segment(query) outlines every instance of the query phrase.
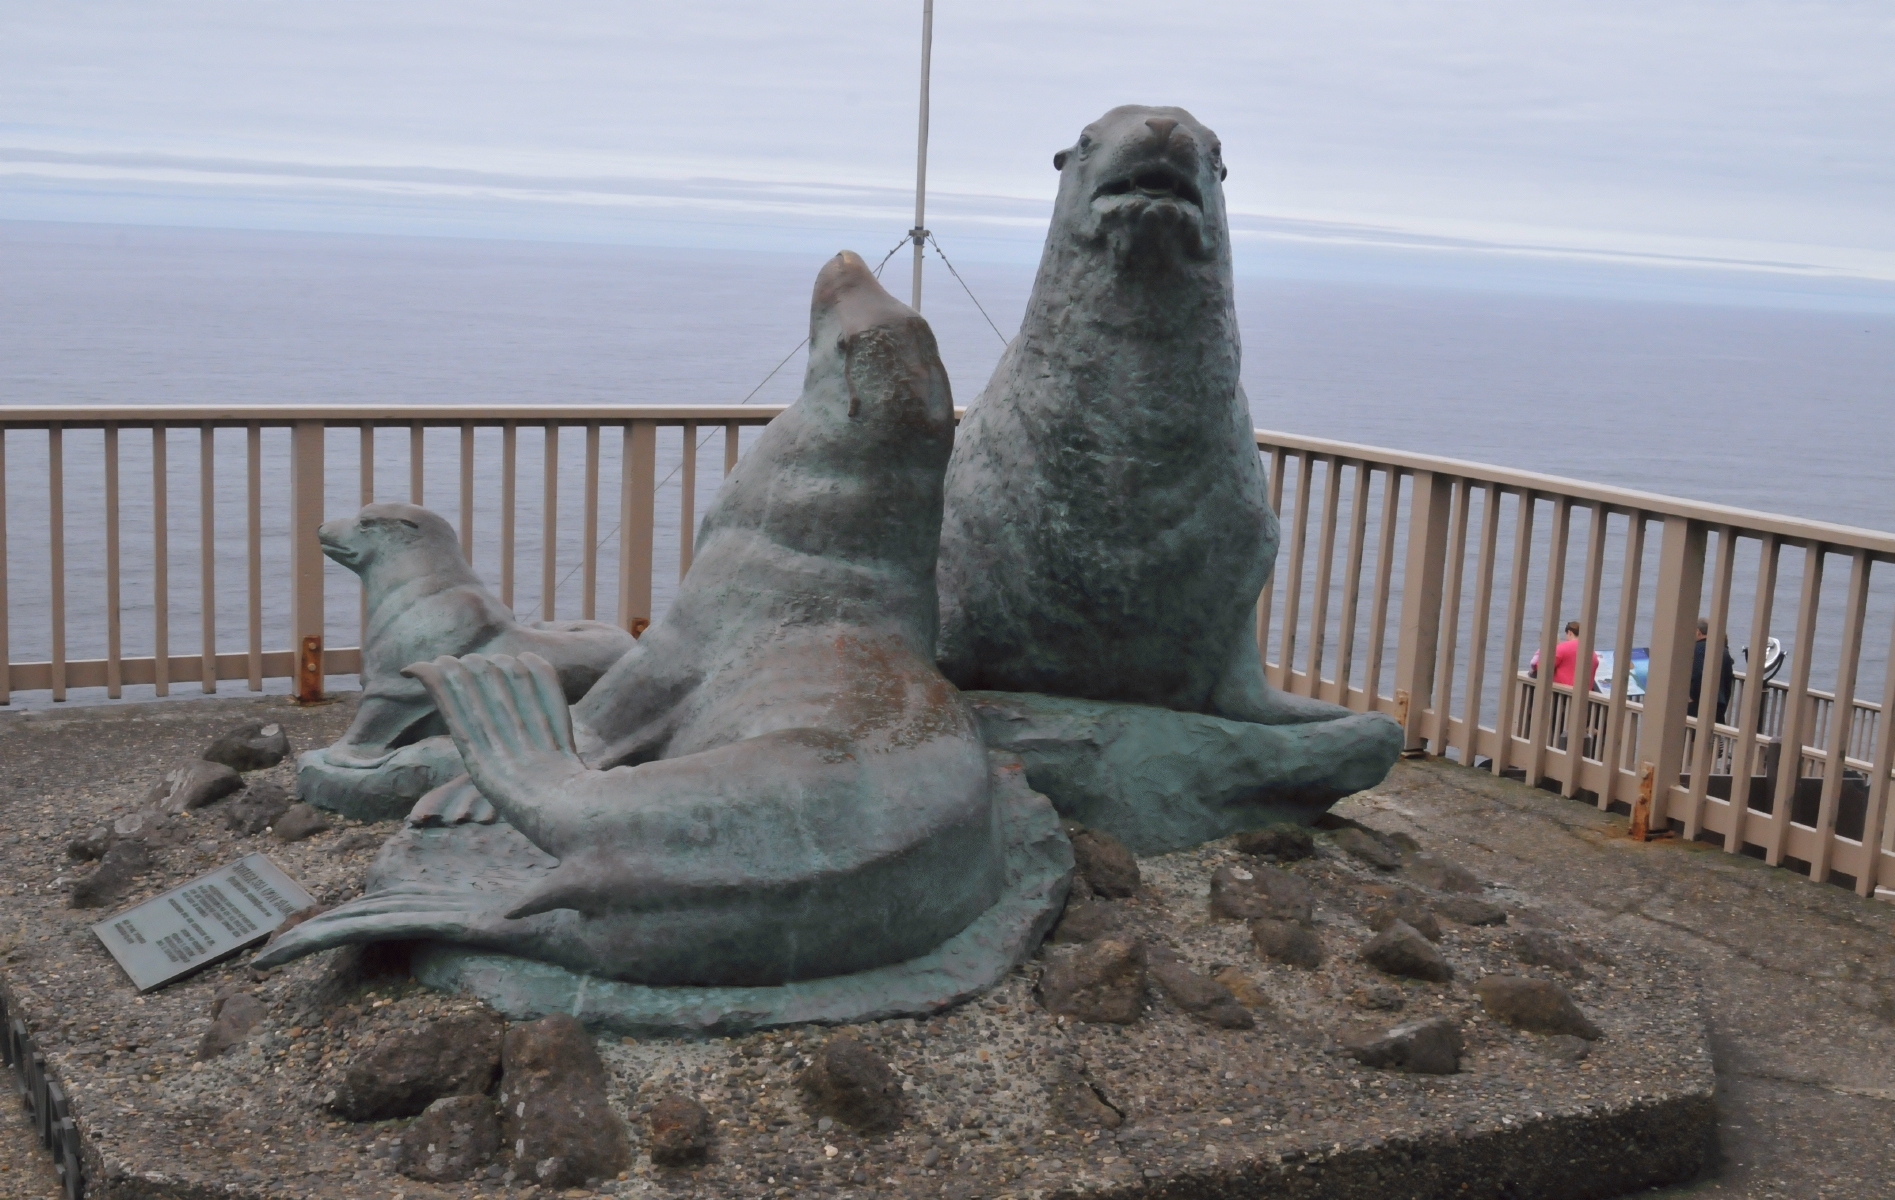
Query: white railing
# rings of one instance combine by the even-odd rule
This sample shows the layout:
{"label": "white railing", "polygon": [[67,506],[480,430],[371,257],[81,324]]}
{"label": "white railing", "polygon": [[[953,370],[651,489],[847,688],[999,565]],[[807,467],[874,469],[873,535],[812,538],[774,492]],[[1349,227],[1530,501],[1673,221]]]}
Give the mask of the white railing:
{"label": "white railing", "polygon": [[[1398,717],[1414,750],[1446,754],[1632,814],[1635,828],[1699,838],[1871,894],[1895,880],[1895,826],[1885,820],[1891,777],[1891,724],[1880,717],[1895,701],[1889,649],[1895,638],[1895,535],[1422,455],[1258,431],[1285,537],[1277,577],[1258,601],[1259,636],[1271,680],[1288,690]],[[1548,665],[1567,619],[1581,623],[1577,663],[1610,651],[1618,680],[1636,647],[1649,647],[1649,675],[1642,698],[1617,685],[1574,706],[1572,688],[1523,671],[1532,652]],[[1699,616],[1710,627],[1698,710],[1714,713],[1727,628],[1736,647],[1761,646],[1776,635],[1790,651],[1783,678],[1753,690],[1742,656],[1724,717],[1703,740],[1689,692]],[[1849,563],[1842,605],[1823,605],[1826,564],[1838,556]],[[1780,575],[1799,595],[1789,623],[1775,608]],[[1812,686],[1817,663],[1834,687]]]}
{"label": "white railing", "polygon": [[[1397,716],[1411,745],[1632,812],[1636,827],[1709,840],[1869,893],[1895,881],[1887,808],[1891,771],[1889,642],[1864,639],[1895,611],[1895,536],[1428,456],[1258,431],[1284,533],[1276,575],[1256,610],[1266,669],[1279,687]],[[319,695],[326,677],[359,670],[359,587],[320,553],[315,526],[375,499],[413,499],[456,519],[467,556],[526,619],[609,614],[629,629],[659,613],[684,569],[706,493],[737,461],[741,426],[764,424],[781,409],[761,406],[427,406],[391,407],[0,407],[0,704],[28,691],[63,700],[75,689],[217,690],[221,680]],[[1752,690],[1742,656],[1725,717],[1704,740],[1687,708],[1696,620],[1709,619],[1708,662],[1719,662],[1728,625],[1739,648],[1778,636],[1790,651],[1785,677]],[[1621,672],[1635,646],[1650,647],[1645,695],[1618,686],[1573,705],[1573,689],[1522,670],[1533,650],[1548,664],[1566,618],[1581,622],[1579,662],[1608,649]],[[1849,560],[1841,610],[1823,604],[1826,560]],[[1796,587],[1793,619],[1777,619],[1778,582]],[[1715,709],[1717,671],[1699,700]]]}

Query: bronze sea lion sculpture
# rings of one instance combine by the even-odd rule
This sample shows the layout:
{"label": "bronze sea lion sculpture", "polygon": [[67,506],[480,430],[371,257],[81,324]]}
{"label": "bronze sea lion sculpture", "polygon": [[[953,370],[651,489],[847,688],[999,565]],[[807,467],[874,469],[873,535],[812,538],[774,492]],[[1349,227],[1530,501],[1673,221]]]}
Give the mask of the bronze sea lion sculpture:
{"label": "bronze sea lion sculpture", "polygon": [[1109,111],[1053,160],[1062,174],[1053,217],[1024,321],[986,388],[968,408],[950,461],[939,573],[943,625],[938,659],[950,680],[977,695],[989,744],[1022,750],[1031,782],[1071,816],[1111,830],[1142,851],[1173,849],[1265,819],[1311,818],[1336,799],[1380,781],[1402,748],[1394,722],[1277,690],[1265,682],[1255,639],[1254,604],[1274,564],[1278,535],[1242,386],[1220,142],[1184,109],[1128,106]]}
{"label": "bronze sea lion sculpture", "polygon": [[387,502],[368,505],[354,516],[325,522],[317,532],[324,553],[362,578],[366,604],[360,703],[351,725],[335,744],[299,757],[298,792],[303,800],[359,818],[384,819],[404,815],[419,796],[461,770],[444,725],[423,684],[402,674],[408,664],[445,655],[534,653],[553,665],[567,699],[577,700],[636,643],[632,635],[615,625],[594,621],[552,621],[526,625],[487,590],[462,553],[455,531],[443,517],[411,503]]}
{"label": "bronze sea lion sculpture", "polygon": [[725,483],[701,527],[692,567],[672,606],[569,713],[552,668],[530,655],[441,658],[408,668],[439,705],[472,779],[502,819],[404,828],[381,853],[362,898],[296,926],[261,955],[266,964],[351,940],[427,939],[422,977],[477,990],[508,1013],[563,1010],[621,1028],[712,1029],[929,1010],[990,985],[1036,945],[1062,904],[1072,858],[1049,803],[1026,788],[1016,760],[990,759],[969,706],[934,666],[936,564],[944,471],[955,431],[949,384],[927,323],[881,288],[859,257],[845,252],[822,268],[813,295],[809,363],[803,396],[768,426]]}

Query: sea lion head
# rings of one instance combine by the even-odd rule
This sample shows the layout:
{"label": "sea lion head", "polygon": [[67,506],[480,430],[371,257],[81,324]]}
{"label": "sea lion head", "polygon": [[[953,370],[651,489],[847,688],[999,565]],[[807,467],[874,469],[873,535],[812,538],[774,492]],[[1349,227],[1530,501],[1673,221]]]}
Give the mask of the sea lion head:
{"label": "sea lion head", "polygon": [[[812,294],[809,354],[804,401],[828,409],[839,399],[843,417],[861,434],[892,436],[906,441],[918,433],[923,441],[939,442],[942,462],[953,431],[953,404],[949,384],[932,330],[921,315],[889,294],[858,254],[845,250],[832,257],[819,272]],[[822,386],[833,381],[841,387]]]}
{"label": "sea lion head", "polygon": [[391,568],[407,574],[440,577],[444,584],[459,584],[473,575],[461,554],[456,532],[443,518],[417,505],[396,502],[370,504],[352,516],[323,523],[317,533],[324,554],[364,578],[385,577]]}
{"label": "sea lion head", "polygon": [[1228,230],[1221,185],[1227,174],[1218,137],[1183,108],[1128,105],[1114,108],[1085,128],[1074,145],[1057,153],[1053,161],[1061,176],[1053,226],[1083,240],[1109,242],[1120,260],[1180,259],[1201,263],[1229,262]]}

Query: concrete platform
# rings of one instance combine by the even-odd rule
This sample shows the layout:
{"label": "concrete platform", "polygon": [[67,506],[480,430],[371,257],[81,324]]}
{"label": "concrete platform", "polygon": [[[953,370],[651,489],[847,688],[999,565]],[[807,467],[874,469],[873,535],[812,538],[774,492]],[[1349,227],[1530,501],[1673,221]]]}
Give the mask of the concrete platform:
{"label": "concrete platform", "polygon": [[[1622,938],[1627,960],[1692,964],[1671,977],[1626,982],[1628,1012],[1647,1021],[1655,1042],[1608,1035],[1590,1069],[1649,1061],[1659,1085],[1614,1091],[1603,1105],[1547,1080],[1525,1109],[1374,1132],[1349,1080],[1382,1076],[1338,1060],[1320,1037],[1251,1033],[1257,1057],[1232,1076],[1246,1096],[1210,1098],[1196,1112],[1139,1112],[1126,1128],[1159,1131],[1163,1139],[1018,1129],[971,1159],[996,1170],[930,1174],[926,1154],[974,1140],[948,1128],[981,1106],[1035,1122],[1032,1088],[995,1090],[942,1069],[986,1046],[1029,1046],[1032,970],[936,1028],[877,1031],[892,1060],[915,1069],[921,1120],[896,1137],[842,1147],[871,1172],[787,1171],[807,1148],[822,1167],[822,1139],[799,1127],[793,1100],[777,1118],[754,1082],[743,1129],[724,1129],[723,1169],[659,1177],[645,1167],[605,1187],[608,1194],[1029,1196],[1460,1195],[1462,1182],[1492,1194],[1598,1196],[1668,1178],[1705,1157],[1713,1170],[1678,1196],[1884,1196],[1895,1132],[1895,945],[1883,907],[1710,848],[1625,842],[1621,819],[1443,763],[1404,764],[1384,787],[1346,802],[1339,811],[1382,829],[1402,829],[1498,885],[1488,894],[1558,925]],[[0,716],[0,928],[16,935],[0,955],[0,977],[71,1087],[95,1195],[431,1196],[496,1194],[500,1184],[429,1187],[389,1174],[373,1149],[399,1130],[329,1124],[317,1115],[302,1051],[286,1026],[262,1040],[263,1061],[226,1059],[193,1073],[181,1037],[148,1047],[154,1100],[142,1105],[89,1091],[85,1061],[103,1054],[71,1014],[81,1001],[187,1032],[217,986],[245,980],[233,963],[137,1002],[104,954],[75,934],[98,915],[63,908],[64,836],[85,807],[128,803],[169,762],[263,705],[302,750],[323,741],[349,719],[346,704],[299,711],[275,701],[222,701]],[[712,1081],[744,1048],[734,1043],[645,1043],[611,1049],[626,1112],[635,1118],[642,1091],[691,1075],[709,1100],[736,1086]],[[348,1154],[345,1174],[255,1123],[228,1128],[204,1097],[205,1071],[238,1072]],[[51,1196],[40,1152],[12,1121],[0,1127],[0,1196]],[[1155,1043],[1127,1077],[1163,1066],[1159,1043],[1169,1039],[1194,1062],[1213,1046],[1161,1003],[1147,1019]],[[1707,1024],[1716,1071],[1717,1145],[1706,1144],[1708,1072],[1689,1066]],[[329,856],[326,834],[284,865],[346,875],[352,856]],[[166,1126],[168,1078],[193,1097],[197,1137]],[[1221,1125],[1221,1112],[1256,1121],[1258,1092],[1294,1117],[1267,1131]],[[1105,1028],[1097,1032],[1102,1065],[1136,1046]],[[242,1150],[247,1179],[213,1170],[212,1157]],[[262,987],[306,991],[285,971]],[[1351,938],[1346,913],[1334,919],[1337,938]],[[1471,934],[1460,954],[1486,953]],[[406,1005],[407,986],[380,997]],[[1418,1093],[1398,1087],[1407,1113]]]}

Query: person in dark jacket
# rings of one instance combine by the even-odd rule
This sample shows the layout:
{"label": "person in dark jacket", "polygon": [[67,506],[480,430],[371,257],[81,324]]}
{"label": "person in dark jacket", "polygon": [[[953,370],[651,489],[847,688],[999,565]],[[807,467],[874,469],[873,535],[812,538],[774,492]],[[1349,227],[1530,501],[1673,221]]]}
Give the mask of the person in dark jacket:
{"label": "person in dark jacket", "polygon": [[[1687,711],[1691,717],[1697,716],[1708,641],[1708,619],[1699,618]],[[1727,643],[1722,649],[1722,662],[1717,693],[1715,719],[1718,724],[1726,723],[1726,710],[1734,688],[1734,662]]]}

